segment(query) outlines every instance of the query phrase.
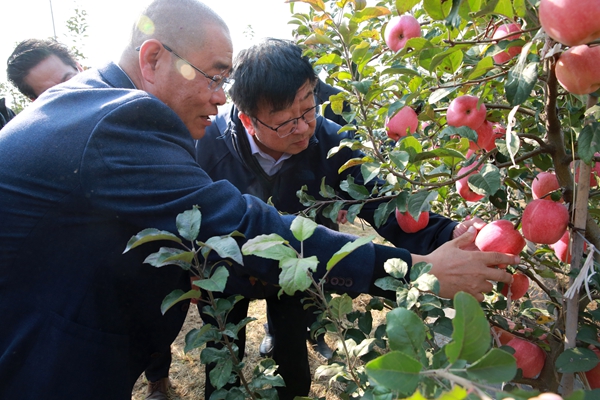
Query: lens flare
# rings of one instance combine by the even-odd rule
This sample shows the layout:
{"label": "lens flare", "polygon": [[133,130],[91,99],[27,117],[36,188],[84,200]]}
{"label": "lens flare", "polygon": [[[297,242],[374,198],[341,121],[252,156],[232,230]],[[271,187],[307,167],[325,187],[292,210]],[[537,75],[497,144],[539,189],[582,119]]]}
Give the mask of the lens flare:
{"label": "lens flare", "polygon": [[153,34],[155,30],[155,26],[152,20],[143,14],[138,21],[137,26],[139,31],[143,33],[144,34],[149,35]]}
{"label": "lens flare", "polygon": [[196,75],[196,71],[188,64],[182,60],[178,60],[176,63],[176,67],[177,69],[184,78],[188,80],[192,80],[194,79]]}

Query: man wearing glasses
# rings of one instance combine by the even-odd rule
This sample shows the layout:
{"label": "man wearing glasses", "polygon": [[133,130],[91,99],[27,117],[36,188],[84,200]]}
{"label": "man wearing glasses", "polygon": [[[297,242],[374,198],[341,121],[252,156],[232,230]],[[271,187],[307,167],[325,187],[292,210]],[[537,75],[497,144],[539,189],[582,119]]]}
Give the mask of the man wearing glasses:
{"label": "man wearing glasses", "polygon": [[[333,188],[339,197],[352,199],[341,187],[342,182],[351,174],[356,184],[361,185],[364,181],[359,167],[349,168],[341,174],[337,170],[350,159],[363,157],[362,153],[345,148],[328,158],[328,151],[352,134],[348,132],[338,134],[340,126],[319,116],[314,96],[317,77],[308,59],[302,56],[302,50],[290,41],[267,39],[261,43],[240,52],[236,58],[232,75],[236,80],[229,93],[235,105],[220,112],[197,145],[197,161],[213,180],[228,180],[241,191],[272,202],[279,211],[292,214],[305,209],[296,194],[301,187],[306,186],[308,195],[320,199],[321,181]],[[274,340],[273,357],[287,386],[278,390],[280,399],[292,399],[296,396],[308,396],[311,382],[306,344],[306,323],[301,294],[293,297],[283,295],[278,297],[278,288],[231,274],[228,281],[227,292],[246,296],[228,316],[234,324],[246,317],[250,298],[266,298],[269,328]],[[432,213],[429,224],[424,230],[414,234],[403,233],[393,215],[376,231],[396,246],[404,248],[415,254],[427,254],[466,231],[468,226]],[[360,293],[356,281],[348,277],[340,276],[329,281],[329,288],[339,292]],[[366,203],[358,215],[375,227],[374,215],[379,203]],[[316,221],[323,226],[332,226],[332,221],[319,214]],[[208,384],[208,375],[212,366],[207,366],[206,399],[214,390]],[[367,184],[369,190],[384,183],[376,178]],[[245,336],[240,331],[240,354],[244,353]],[[393,295],[371,287],[367,292],[372,294]],[[480,219],[469,222],[480,228],[484,225]],[[205,322],[212,323],[210,316],[202,315]]]}

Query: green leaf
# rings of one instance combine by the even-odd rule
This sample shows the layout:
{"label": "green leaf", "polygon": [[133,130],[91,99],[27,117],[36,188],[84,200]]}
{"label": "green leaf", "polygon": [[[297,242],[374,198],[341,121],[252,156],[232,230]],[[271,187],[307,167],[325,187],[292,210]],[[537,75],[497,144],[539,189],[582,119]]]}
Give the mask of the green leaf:
{"label": "green leaf", "polygon": [[486,195],[484,194],[493,195],[501,188],[501,177],[499,169],[495,166],[491,164],[485,164],[479,173],[469,176],[468,181],[469,186],[475,193]]}
{"label": "green leaf", "polygon": [[330,311],[333,317],[338,320],[343,320],[347,314],[353,311],[352,298],[346,294],[336,297],[332,298],[332,299],[329,303]]}
{"label": "green leaf", "polygon": [[527,12],[525,0],[513,0],[513,7],[515,12],[517,16],[523,18],[526,16]]}
{"label": "green leaf", "polygon": [[318,225],[313,221],[307,218],[301,216],[297,216],[293,221],[290,228],[295,238],[299,241],[304,241],[310,238],[313,234]]}
{"label": "green leaf", "polygon": [[191,266],[191,261],[193,260],[195,253],[193,252],[173,248],[161,247],[158,252],[150,254],[143,262],[158,268],[169,265],[177,265],[188,271]]}
{"label": "green leaf", "polygon": [[197,299],[200,295],[200,291],[196,290],[191,290],[187,292],[183,292],[181,289],[177,289],[166,295],[161,304],[161,313],[164,315],[172,306],[181,301],[190,299],[194,298]]}
{"label": "green leaf", "polygon": [[376,7],[367,7],[362,10],[355,12],[352,18],[353,22],[360,23],[366,21],[370,19],[377,18],[387,15],[391,13],[389,9],[385,7],[378,6]]}
{"label": "green leaf", "polygon": [[405,169],[410,159],[410,155],[408,152],[404,151],[393,151],[389,153],[390,161],[401,171]]}
{"label": "green leaf", "polygon": [[386,330],[388,337],[389,348],[394,351],[400,351],[416,359],[420,359],[423,352],[423,345],[426,339],[426,328],[421,317],[412,311],[402,308],[395,308],[386,314]]}
{"label": "green leaf", "polygon": [[459,28],[461,21],[460,14],[459,16],[459,11],[462,0],[452,0],[452,7],[448,16],[446,19],[446,23],[450,26],[454,28]]}
{"label": "green leaf", "polygon": [[194,206],[194,208],[177,215],[176,220],[176,224],[179,234],[185,239],[192,241],[196,240],[199,233],[201,222],[202,217],[200,212],[197,206]]}
{"label": "green leaf", "polygon": [[369,377],[371,379],[379,385],[400,392],[401,395],[411,395],[416,389],[420,379],[421,363],[412,357],[401,352],[396,351],[392,351],[366,364],[366,370]]}
{"label": "green leaf", "polygon": [[444,148],[440,147],[435,149],[431,151],[423,152],[418,154],[413,161],[418,162],[428,159],[436,158],[441,157],[452,157],[457,158],[460,160],[465,160],[465,156],[460,152],[456,150],[448,148]]}
{"label": "green leaf", "polygon": [[316,62],[315,60],[314,65],[328,65],[341,66],[343,63],[343,59],[338,55],[334,53],[330,53],[320,57]]}
{"label": "green leaf", "polygon": [[518,61],[509,72],[505,86],[505,93],[508,101],[513,107],[526,101],[530,96],[533,88],[537,82],[538,76],[537,71],[538,67],[538,63],[534,62],[527,64],[527,56],[532,43],[533,42],[529,42],[524,45],[520,55]]}
{"label": "green leaf", "polygon": [[[205,244],[206,247],[215,251],[222,258],[228,258],[232,260],[241,265],[243,265],[243,260],[238,243],[230,236],[223,236],[219,237],[212,237],[207,240]],[[208,255],[203,248],[203,255]]]}
{"label": "green leaf", "polygon": [[363,200],[368,198],[370,194],[368,190],[364,186],[360,185],[354,183],[354,179],[352,176],[348,176],[348,178],[340,183],[340,189],[348,193],[353,199],[358,200]]}
{"label": "green leaf", "polygon": [[453,320],[453,325],[454,329],[452,337],[452,342],[445,346],[445,351],[450,363],[454,363],[460,359],[470,362],[474,362],[483,356],[490,347],[491,339],[490,328],[483,311],[476,299],[472,296],[464,292],[458,292],[454,298],[454,305],[456,310],[456,314]]}
{"label": "green leaf", "polygon": [[217,341],[220,339],[220,335],[216,327],[210,324],[206,324],[199,329],[193,329],[186,334],[185,339],[185,345],[184,350],[186,353],[196,348],[199,348],[203,346],[208,342],[213,341]]}
{"label": "green leaf", "polygon": [[380,278],[375,281],[375,285],[383,290],[390,291],[395,291],[399,288],[403,287],[405,285],[401,281],[394,278],[390,276],[387,277],[381,278]]}
{"label": "green leaf", "polygon": [[327,271],[331,270],[334,266],[349,254],[357,248],[371,242],[375,239],[375,235],[369,235],[371,236],[361,237],[357,238],[355,241],[346,243],[342,248],[335,253],[327,263]]}
{"label": "green leaf", "polygon": [[579,136],[578,141],[578,153],[580,157],[586,164],[590,164],[595,153],[600,151],[600,123],[594,122],[586,125],[582,130]]}
{"label": "green leaf", "polygon": [[193,284],[205,290],[215,292],[223,292],[226,286],[227,280],[229,276],[229,272],[225,266],[219,266],[213,273],[210,278],[197,280]]}
{"label": "green leaf", "polygon": [[311,286],[312,281],[309,275],[309,271],[315,272],[319,262],[315,256],[300,259],[296,258],[288,258],[280,260],[280,265],[281,271],[279,277],[279,282],[284,292],[291,296],[297,291],[303,292]]}
{"label": "green leaf", "polygon": [[418,220],[421,212],[425,211],[429,211],[431,208],[431,202],[437,199],[438,195],[438,191],[421,191],[409,196],[407,205],[408,211],[413,217],[416,220]]}
{"label": "green leaf", "polygon": [[280,236],[276,234],[270,234],[268,235],[259,235],[254,238],[247,241],[242,247],[242,255],[256,255],[261,257],[265,257],[262,253],[274,246],[285,244],[289,243]]}
{"label": "green leaf", "polygon": [[558,372],[561,373],[571,373],[588,371],[593,368],[598,364],[599,360],[595,353],[587,348],[577,347],[566,350],[558,356],[555,364]]}
{"label": "green leaf", "polygon": [[444,20],[449,16],[452,5],[452,2],[448,1],[432,0],[423,0],[423,7],[432,19],[437,20]]}
{"label": "green leaf", "polygon": [[408,264],[403,260],[399,258],[393,258],[385,261],[384,266],[385,271],[394,278],[399,279],[405,279],[406,275],[408,271]]}
{"label": "green leaf", "polygon": [[305,39],[304,44],[309,45],[317,45],[319,44],[324,45],[335,46],[334,42],[327,36],[321,34],[315,33],[313,33]]}
{"label": "green leaf", "polygon": [[515,377],[517,370],[515,358],[510,354],[497,348],[492,348],[485,356],[478,360],[467,368],[467,374],[472,380],[483,381],[490,383],[501,383],[510,381]]}
{"label": "green leaf", "polygon": [[383,223],[387,221],[390,215],[395,209],[395,205],[393,201],[382,203],[381,202],[375,211],[374,216],[375,226],[380,227]]}
{"label": "green leaf", "polygon": [[492,57],[485,57],[479,61],[476,66],[471,72],[468,77],[469,80],[475,79],[486,74],[488,71],[494,68],[493,59]]}
{"label": "green leaf", "polygon": [[326,178],[324,176],[321,181],[320,190],[319,194],[325,198],[334,198],[336,195],[335,190],[330,186],[325,183]]}
{"label": "green leaf", "polygon": [[397,10],[399,15],[401,15],[411,10],[414,6],[420,2],[420,0],[395,0],[395,6]]}
{"label": "green leaf", "polygon": [[233,363],[231,358],[227,358],[227,359],[215,364],[209,374],[210,382],[216,389],[222,388],[229,380],[231,374],[233,370]]}
{"label": "green leaf", "polygon": [[427,101],[428,101],[428,104],[434,104],[442,100],[455,91],[460,87],[458,84],[457,86],[449,88],[443,88],[435,90],[429,97]]}
{"label": "green leaf", "polygon": [[378,163],[366,163],[361,165],[361,175],[362,173],[364,183],[366,184],[377,177],[381,169],[381,165]]}
{"label": "green leaf", "polygon": [[413,281],[413,285],[421,291],[427,292],[428,291],[433,293],[438,294],[440,289],[439,281],[435,275],[427,273],[422,275],[417,279]]}
{"label": "green leaf", "polygon": [[156,241],[164,240],[168,240],[173,241],[178,243],[182,243],[181,239],[175,235],[167,231],[164,231],[152,228],[148,228],[141,231],[136,235],[129,240],[123,253],[125,253],[130,250],[136,247],[145,243]]}

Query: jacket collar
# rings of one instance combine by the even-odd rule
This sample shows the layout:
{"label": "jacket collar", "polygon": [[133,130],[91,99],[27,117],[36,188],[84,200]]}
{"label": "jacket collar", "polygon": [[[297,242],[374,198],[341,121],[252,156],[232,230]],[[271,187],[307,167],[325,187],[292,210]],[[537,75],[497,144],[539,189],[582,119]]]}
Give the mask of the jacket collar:
{"label": "jacket collar", "polygon": [[116,88],[132,89],[136,89],[136,88],[132,81],[126,73],[116,64],[111,62],[98,69],[99,73],[103,76],[104,80],[111,85]]}

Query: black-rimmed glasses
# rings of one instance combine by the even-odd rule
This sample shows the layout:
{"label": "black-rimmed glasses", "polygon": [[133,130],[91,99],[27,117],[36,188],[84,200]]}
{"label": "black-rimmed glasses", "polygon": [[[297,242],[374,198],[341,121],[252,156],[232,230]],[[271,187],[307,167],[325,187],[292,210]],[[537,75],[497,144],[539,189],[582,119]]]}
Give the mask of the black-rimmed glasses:
{"label": "black-rimmed glasses", "polygon": [[317,117],[317,109],[318,105],[314,106],[306,111],[299,117],[288,120],[276,127],[272,127],[259,120],[258,118],[254,117],[254,119],[266,127],[276,132],[279,138],[284,138],[292,134],[296,131],[298,124],[298,120],[302,119],[308,124],[314,121]]}
{"label": "black-rimmed glasses", "polygon": [[178,54],[168,46],[162,43],[162,45],[165,49],[189,65],[189,66],[209,80],[208,86],[212,91],[216,92],[223,88],[224,91],[228,91],[234,83],[234,79],[218,75],[211,76],[207,74],[187,60]]}

